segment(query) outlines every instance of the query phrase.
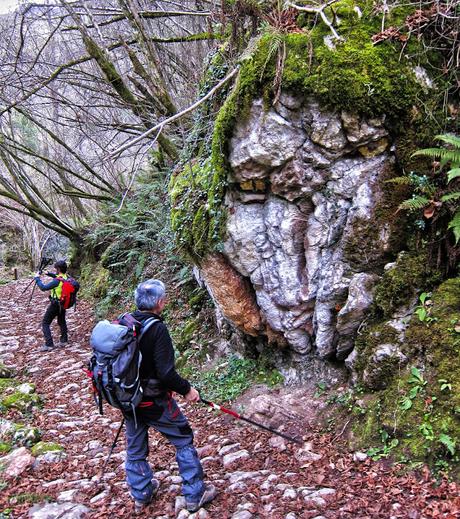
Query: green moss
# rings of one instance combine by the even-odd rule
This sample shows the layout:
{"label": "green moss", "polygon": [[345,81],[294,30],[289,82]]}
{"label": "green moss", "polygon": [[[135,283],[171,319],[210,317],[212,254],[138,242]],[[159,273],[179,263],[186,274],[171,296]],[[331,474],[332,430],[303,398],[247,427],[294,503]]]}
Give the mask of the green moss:
{"label": "green moss", "polygon": [[20,383],[16,380],[9,378],[0,378],[0,395],[1,395],[8,389],[13,388],[19,385]]}
{"label": "green moss", "polygon": [[[358,357],[353,369],[358,373],[359,382],[365,387],[373,389],[377,388],[381,389],[386,386],[394,374],[397,367],[397,359],[389,357],[386,362],[379,362],[378,366],[373,366],[372,357],[379,345],[398,343],[398,332],[392,327],[384,323],[376,323],[368,326],[366,330],[358,336],[355,345],[356,352]],[[366,383],[363,380],[363,373],[367,367],[368,379]],[[375,371],[375,375],[371,374]]]}
{"label": "green moss", "polygon": [[31,504],[45,502],[50,502],[54,499],[50,496],[45,494],[29,493],[21,493],[23,494],[12,495],[10,498],[10,502],[16,504],[20,504],[29,503]]}
{"label": "green moss", "polygon": [[110,271],[105,268],[99,263],[90,263],[83,266],[81,270],[80,280],[81,286],[80,296],[83,298],[100,299],[106,296],[110,283]]}
{"label": "green moss", "polygon": [[[237,121],[245,120],[254,97],[263,97],[268,107],[273,97],[273,84],[277,74],[276,65],[278,51],[282,48],[287,49],[282,74],[282,88],[305,98],[313,96],[326,108],[332,110],[346,110],[367,117],[386,116],[388,125],[396,133],[416,123],[412,107],[429,102],[421,86],[417,83],[409,61],[401,57],[400,52],[389,41],[374,45],[370,37],[380,31],[380,21],[376,19],[372,2],[358,2],[364,14],[360,19],[354,10],[356,2],[342,0],[334,5],[334,11],[341,13],[338,30],[343,40],[334,42],[335,48],[330,50],[323,39],[331,33],[324,23],[316,23],[313,16],[304,17],[306,31],[299,33],[280,34],[273,30],[260,36],[240,60],[240,70],[236,83],[217,114],[212,132],[210,147],[206,144],[209,139],[201,134],[201,142],[205,143],[191,152],[195,159],[174,176],[171,183],[172,221],[180,247],[198,261],[210,250],[218,249],[225,232],[225,211],[222,206],[229,175],[228,145]],[[413,7],[391,10],[392,23],[402,23]],[[422,117],[418,131],[432,123]],[[217,54],[218,66],[222,66],[224,51]],[[197,141],[198,131],[193,131],[193,142]],[[432,135],[435,129],[430,127],[426,134]],[[411,45],[420,45],[412,38]],[[205,81],[208,90],[212,83]],[[403,156],[408,162],[410,153]],[[213,61],[209,69],[217,66]]]}
{"label": "green moss", "polygon": [[441,277],[439,273],[430,268],[426,255],[423,251],[418,254],[404,252],[400,254],[394,266],[386,271],[376,289],[374,302],[376,310],[385,318],[389,318],[397,308],[408,304],[416,295],[418,291],[424,290],[428,290],[437,283],[439,283]]}
{"label": "green moss", "polygon": [[63,451],[64,449],[60,444],[49,442],[39,442],[31,448],[31,452],[34,457],[36,457],[44,454],[48,452],[57,451]]}
{"label": "green moss", "polygon": [[41,405],[41,400],[39,396],[34,393],[30,394],[26,394],[18,392],[12,394],[4,397],[0,401],[0,406],[8,409],[12,408],[17,409],[22,412],[26,412],[31,411],[32,407]]}
{"label": "green moss", "polygon": [[189,379],[211,399],[220,402],[233,400],[255,383],[263,383],[273,386],[282,382],[283,378],[279,372],[271,367],[269,369],[262,361],[258,361],[251,359],[244,359],[233,355],[227,361],[219,363],[218,365],[206,372],[191,370],[186,374]]}
{"label": "green moss", "polygon": [[[460,278],[453,278],[442,283],[433,293],[432,298],[431,314],[434,320],[428,324],[420,321],[417,316],[413,315],[400,348],[409,359],[409,364],[400,374],[390,379],[386,388],[374,394],[367,413],[364,427],[356,427],[355,432],[362,446],[377,440],[382,430],[387,432],[390,438],[398,439],[398,445],[393,450],[395,454],[440,465],[445,469],[449,464],[452,475],[460,476],[459,462],[460,458],[460,333],[456,331],[460,322]],[[367,338],[360,338],[363,357],[371,354],[373,347],[371,337],[368,333]],[[412,369],[416,365],[421,380],[414,378]]]}
{"label": "green moss", "polygon": [[5,454],[11,451],[12,447],[9,443],[1,442],[0,443],[0,456]]}
{"label": "green moss", "polygon": [[170,188],[170,193],[172,205],[171,218],[171,226],[176,235],[178,244],[180,248],[198,258],[203,257],[211,245],[219,240],[224,214],[220,206],[223,194],[223,180],[213,166],[212,160],[208,158],[203,161],[196,161],[190,164],[186,164],[182,170],[171,179]]}

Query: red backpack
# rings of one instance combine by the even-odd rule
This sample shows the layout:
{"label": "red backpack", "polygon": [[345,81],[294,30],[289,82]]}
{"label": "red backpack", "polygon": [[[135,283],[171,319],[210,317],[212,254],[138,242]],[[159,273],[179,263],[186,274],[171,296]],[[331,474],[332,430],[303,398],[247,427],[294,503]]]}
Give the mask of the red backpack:
{"label": "red backpack", "polygon": [[66,310],[70,308],[76,304],[77,297],[77,293],[80,287],[79,283],[72,277],[69,277],[66,279],[59,278],[62,284],[62,289],[61,296],[59,300],[62,309]]}

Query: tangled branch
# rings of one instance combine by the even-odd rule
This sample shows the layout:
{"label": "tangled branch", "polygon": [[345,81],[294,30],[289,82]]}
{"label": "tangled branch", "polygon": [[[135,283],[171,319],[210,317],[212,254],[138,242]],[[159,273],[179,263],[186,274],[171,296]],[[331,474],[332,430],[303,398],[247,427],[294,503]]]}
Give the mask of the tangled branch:
{"label": "tangled branch", "polygon": [[334,28],[331,21],[329,20],[324,11],[333,4],[339,0],[330,0],[327,2],[319,6],[300,6],[289,1],[286,3],[286,7],[290,7],[298,10],[304,12],[313,13],[320,16],[324,23],[325,23],[332,33],[334,38],[341,40],[343,39],[337,32]]}

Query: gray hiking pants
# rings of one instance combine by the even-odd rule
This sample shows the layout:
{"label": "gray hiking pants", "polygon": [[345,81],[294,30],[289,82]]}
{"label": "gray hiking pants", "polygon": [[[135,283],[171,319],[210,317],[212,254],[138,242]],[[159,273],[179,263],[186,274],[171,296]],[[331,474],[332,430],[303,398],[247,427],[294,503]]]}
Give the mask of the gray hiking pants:
{"label": "gray hiking pants", "polygon": [[[136,410],[136,422],[133,415],[126,414],[126,426],[127,454],[125,466],[126,470],[126,479],[132,496],[135,500],[145,503],[150,502],[154,488],[152,484],[153,472],[147,460],[149,451],[148,440],[148,428],[152,427],[168,439],[176,449],[176,459],[182,479],[182,490],[187,501],[199,501],[204,491],[203,474],[202,467],[193,443],[193,433],[186,418],[181,412],[175,400],[170,395],[154,398],[151,406],[144,402]],[[162,464],[167,460],[161,460]]]}

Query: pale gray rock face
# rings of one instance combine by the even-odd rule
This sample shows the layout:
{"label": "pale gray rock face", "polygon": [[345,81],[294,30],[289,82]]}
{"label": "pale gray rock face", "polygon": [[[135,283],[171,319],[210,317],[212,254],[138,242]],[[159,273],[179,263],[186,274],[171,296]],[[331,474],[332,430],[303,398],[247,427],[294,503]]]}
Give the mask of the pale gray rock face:
{"label": "pale gray rock face", "polygon": [[262,100],[257,100],[252,106],[249,118],[241,125],[237,127],[235,136],[231,139],[231,146],[230,161],[236,180],[241,181],[265,177],[267,171],[271,168],[280,166],[293,157],[296,151],[306,139],[306,133],[301,129],[297,128],[291,123],[273,110],[265,111]]}
{"label": "pale gray rock face", "polygon": [[336,328],[339,337],[337,348],[337,358],[344,359],[353,348],[354,338],[357,330],[373,300],[373,289],[378,280],[378,276],[372,274],[362,273],[354,275],[350,282],[347,300],[345,304],[338,313]]}
{"label": "pale gray rock face", "polygon": [[313,99],[302,99],[292,94],[283,93],[277,105],[267,110],[261,100],[254,101],[248,118],[238,123],[230,143],[231,184],[225,202],[228,209],[227,232],[223,252],[232,267],[251,282],[263,322],[286,341],[295,356],[318,355],[322,358],[335,357],[343,360],[352,351],[357,331],[373,301],[373,292],[393,247],[390,225],[377,221],[376,212],[383,197],[381,180],[395,164],[383,118],[366,120],[354,114],[327,112]]}

